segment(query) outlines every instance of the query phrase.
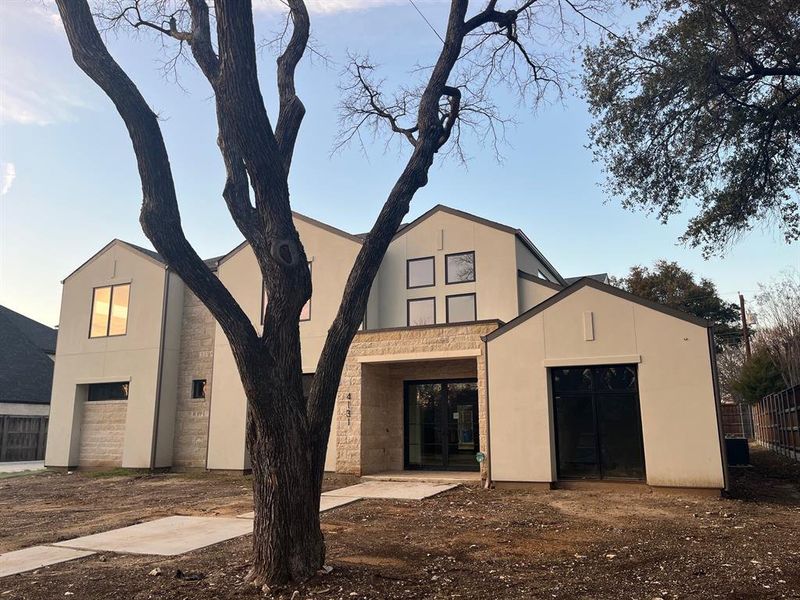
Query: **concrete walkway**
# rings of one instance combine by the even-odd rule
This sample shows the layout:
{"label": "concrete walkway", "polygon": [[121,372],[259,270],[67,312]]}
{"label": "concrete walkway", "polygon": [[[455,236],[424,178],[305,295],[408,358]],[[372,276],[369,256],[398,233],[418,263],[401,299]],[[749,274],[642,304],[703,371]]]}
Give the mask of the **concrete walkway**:
{"label": "concrete walkway", "polygon": [[11,473],[18,473],[28,471],[44,470],[44,461],[24,461],[22,462],[0,462],[0,474]]}
{"label": "concrete walkway", "polygon": [[[168,517],[96,534],[67,540],[50,545],[37,546],[0,555],[0,577],[29,571],[42,567],[92,555],[96,552],[108,552],[171,556],[184,553],[252,533],[253,512],[235,518],[178,516]],[[323,493],[320,502],[320,513],[366,498],[420,500],[435,495],[458,486],[427,483],[415,481],[371,481]]]}

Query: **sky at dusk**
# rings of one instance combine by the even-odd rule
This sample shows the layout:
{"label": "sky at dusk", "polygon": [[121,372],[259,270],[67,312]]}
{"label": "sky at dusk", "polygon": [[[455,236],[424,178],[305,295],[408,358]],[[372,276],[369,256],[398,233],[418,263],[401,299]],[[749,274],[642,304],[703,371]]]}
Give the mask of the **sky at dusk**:
{"label": "sky at dusk", "polygon": [[[49,2],[2,0],[0,7],[0,303],[52,326],[58,322],[62,279],[115,237],[150,247],[139,226],[140,184],[127,132],[110,102],[74,64],[55,9]],[[602,172],[587,148],[590,117],[577,89],[535,111],[501,88],[496,99],[502,110],[518,120],[509,130],[499,163],[487,143],[476,139],[466,145],[470,159],[466,167],[451,159],[437,162],[431,170],[429,184],[415,196],[409,219],[440,203],[523,229],[563,276],[605,272],[622,276],[630,266],[667,258],[713,280],[724,298],[734,301],[738,289],[751,298],[759,282],[768,282],[787,269],[800,267],[800,246],[787,246],[775,230],[755,230],[721,258],[703,259],[699,250],[676,245],[692,209],[666,226],[645,214],[628,212],[601,190]],[[401,145],[368,140],[364,153],[357,145],[331,153],[337,131],[338,82],[348,52],[368,53],[389,83],[406,82],[416,64],[428,64],[442,44],[409,2],[368,0],[317,0],[312,3],[312,32],[316,44],[330,56],[330,64],[305,61],[298,74],[298,90],[307,110],[290,176],[293,209],[351,232],[368,231],[409,152]],[[163,73],[161,62],[172,44],[147,35],[132,36],[122,32],[108,36],[109,48],[158,113],[170,155],[185,231],[202,256],[222,255],[242,240],[220,198],[225,174],[216,145],[214,106],[208,84],[190,64],[178,67],[179,85]],[[266,0],[255,2],[257,36],[268,39],[280,25],[280,13]],[[259,71],[269,114],[274,115],[274,56],[264,49]],[[444,28],[448,3],[440,1],[417,2],[434,27]]]}

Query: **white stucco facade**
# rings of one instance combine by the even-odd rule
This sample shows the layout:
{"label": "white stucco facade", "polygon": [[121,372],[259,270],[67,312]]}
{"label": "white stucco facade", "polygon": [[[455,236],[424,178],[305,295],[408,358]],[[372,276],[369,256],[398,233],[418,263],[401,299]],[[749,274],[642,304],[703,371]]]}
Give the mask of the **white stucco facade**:
{"label": "white stucco facade", "polygon": [[[325,469],[358,474],[404,467],[406,387],[415,381],[465,381],[476,389],[475,446],[488,455],[481,474],[501,482],[556,482],[548,365],[581,361],[599,365],[613,357],[639,358],[639,389],[648,485],[720,488],[724,486],[707,331],[704,327],[626,300],[600,284],[566,295],[566,282],[522,231],[439,205],[400,229],[389,247],[372,288],[363,327],[353,344],[337,400]],[[229,344],[219,326],[156,254],[115,240],[64,280],[46,465],[53,467],[201,468],[238,471],[249,468],[245,438],[246,400]],[[363,238],[297,214],[294,220],[309,261],[313,289],[308,319],[300,322],[303,373],[312,375]],[[264,301],[261,275],[252,250],[244,244],[209,264],[260,332]],[[97,287],[130,284],[126,335],[89,338],[93,291]],[[127,399],[96,402],[87,397],[89,386],[126,381]],[[448,256],[471,254],[471,275],[447,278]],[[409,302],[424,299],[435,306],[424,325],[412,326]],[[409,262],[423,259],[433,278],[420,287],[410,286]],[[585,344],[574,316],[595,314],[596,335],[590,346]],[[474,323],[449,322],[454,314],[465,315],[452,298],[467,299],[467,307],[474,306]],[[680,430],[686,445],[674,449],[673,441]],[[505,331],[504,323],[524,322]]]}

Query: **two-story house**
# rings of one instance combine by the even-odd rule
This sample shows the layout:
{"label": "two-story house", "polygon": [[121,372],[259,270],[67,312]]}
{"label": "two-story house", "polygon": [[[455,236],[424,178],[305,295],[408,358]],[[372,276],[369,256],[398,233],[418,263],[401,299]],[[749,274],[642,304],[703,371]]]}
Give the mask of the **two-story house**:
{"label": "two-story house", "polygon": [[[473,471],[496,484],[555,484],[577,479],[616,479],[642,481],[655,486],[719,489],[725,486],[725,472],[720,442],[713,361],[706,322],[643,300],[589,277],[568,283],[522,231],[440,205],[400,228],[389,247],[372,288],[363,325],[352,343],[341,380],[325,469],[359,475],[415,469]],[[118,466],[144,468],[247,470],[249,466],[245,443],[246,401],[227,339],[201,303],[154,252],[115,239],[64,280],[46,465],[54,467]],[[302,368],[310,384],[327,331],[335,315],[349,271],[363,239],[297,213],[294,221],[309,259],[314,293],[301,314]],[[207,261],[258,329],[269,306],[253,251],[244,243],[224,256]]]}

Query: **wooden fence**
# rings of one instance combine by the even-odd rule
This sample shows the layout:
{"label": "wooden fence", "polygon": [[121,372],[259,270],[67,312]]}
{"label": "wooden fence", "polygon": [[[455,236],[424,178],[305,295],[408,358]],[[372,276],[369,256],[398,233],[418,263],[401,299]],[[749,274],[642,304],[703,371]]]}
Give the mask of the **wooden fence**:
{"label": "wooden fence", "polygon": [[47,435],[48,417],[44,416],[16,416],[0,415],[0,462],[33,461],[44,460],[45,447]]}
{"label": "wooden fence", "polygon": [[764,397],[752,410],[754,427],[754,436],[757,443],[787,457],[800,461],[800,385]]}
{"label": "wooden fence", "polygon": [[742,438],[753,439],[753,425],[750,405],[739,403],[733,403],[731,404],[721,404],[721,411],[722,427],[725,437],[734,438]]}

